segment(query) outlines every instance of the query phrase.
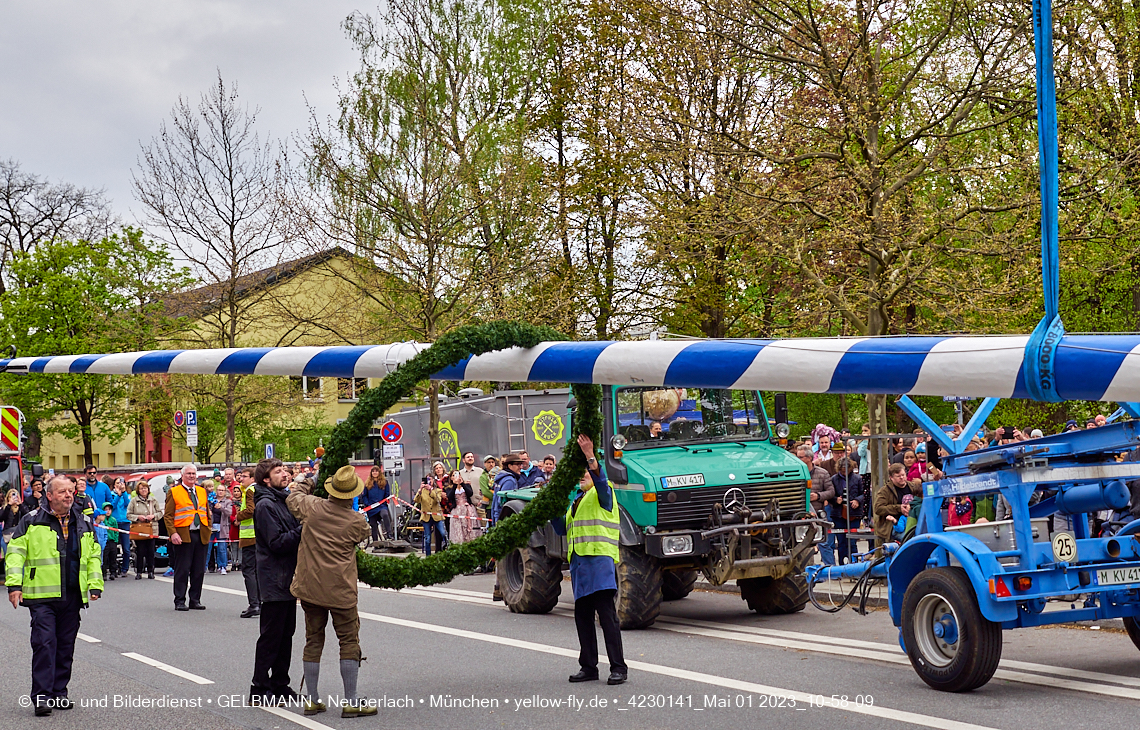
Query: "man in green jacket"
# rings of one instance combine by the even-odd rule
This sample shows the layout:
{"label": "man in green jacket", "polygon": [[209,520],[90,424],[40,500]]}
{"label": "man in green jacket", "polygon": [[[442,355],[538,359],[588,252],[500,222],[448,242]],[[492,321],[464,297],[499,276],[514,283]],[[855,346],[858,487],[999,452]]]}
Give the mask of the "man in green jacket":
{"label": "man in green jacket", "polygon": [[100,553],[91,519],[75,503],[75,484],[65,476],[56,476],[49,481],[45,489],[48,510],[41,508],[27,514],[20,521],[9,544],[6,563],[6,583],[12,607],[27,606],[31,615],[32,681],[31,697],[37,716],[50,715],[53,709],[70,710],[75,704],[66,696],[80,620],[80,609],[100,597],[103,586]]}

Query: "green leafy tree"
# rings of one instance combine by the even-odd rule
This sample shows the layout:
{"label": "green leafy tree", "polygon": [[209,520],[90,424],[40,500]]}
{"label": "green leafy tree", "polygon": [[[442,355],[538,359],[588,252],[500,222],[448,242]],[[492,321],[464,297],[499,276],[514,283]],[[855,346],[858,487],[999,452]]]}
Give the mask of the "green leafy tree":
{"label": "green leafy tree", "polygon": [[[121,233],[95,242],[46,241],[10,263],[13,285],[0,303],[5,332],[21,356],[105,353],[153,347],[160,333],[170,331],[158,295],[166,289],[150,289],[160,283],[167,286],[184,279],[163,249],[146,241],[138,230],[126,229]],[[97,437],[119,442],[138,421],[126,405],[129,392],[126,378],[102,375],[31,374],[24,377],[4,379],[4,395],[11,402],[22,407],[28,419],[38,423],[42,433],[82,441],[86,462],[93,461],[92,441]],[[149,273],[140,279],[137,272],[145,270]]]}
{"label": "green leafy tree", "polygon": [[[326,247],[330,238],[354,253],[362,265],[345,274],[387,325],[388,335],[430,341],[465,323],[521,311],[558,313],[558,302],[532,296],[533,284],[542,284],[545,266],[533,183],[540,169],[526,142],[527,113],[545,48],[542,4],[512,0],[484,0],[470,4],[448,0],[394,0],[379,18],[354,13],[344,27],[361,55],[361,66],[341,94],[339,118],[331,130],[314,126],[309,135],[308,170],[319,201],[308,216],[319,233],[317,245]],[[430,385],[432,453],[438,453],[437,382]]]}

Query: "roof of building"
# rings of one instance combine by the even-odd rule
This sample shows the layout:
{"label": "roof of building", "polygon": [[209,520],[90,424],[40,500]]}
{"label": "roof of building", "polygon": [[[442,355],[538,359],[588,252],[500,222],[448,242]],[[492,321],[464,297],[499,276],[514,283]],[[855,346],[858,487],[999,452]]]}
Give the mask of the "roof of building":
{"label": "roof of building", "polygon": [[216,282],[194,289],[169,295],[164,299],[166,316],[175,317],[197,317],[218,306],[224,297],[228,295],[231,285],[234,296],[240,300],[278,285],[318,265],[337,257],[353,260],[358,258],[343,248],[336,246],[310,255],[278,264],[237,278],[232,284],[228,281]]}

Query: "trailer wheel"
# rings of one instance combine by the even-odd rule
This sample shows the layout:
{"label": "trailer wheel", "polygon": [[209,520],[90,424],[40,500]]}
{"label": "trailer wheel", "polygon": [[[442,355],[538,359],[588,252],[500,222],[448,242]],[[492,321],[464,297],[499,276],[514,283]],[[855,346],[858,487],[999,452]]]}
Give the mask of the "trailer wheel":
{"label": "trailer wheel", "polygon": [[902,610],[902,635],[908,656],[916,672],[931,688],[948,692],[970,691],[986,684],[997,670],[1002,650],[1001,624],[987,620],[981,613],[972,585],[962,568],[937,567],[924,570],[912,580],[904,595]]}
{"label": "trailer wheel", "polygon": [[689,571],[669,571],[664,573],[662,579],[662,601],[671,601],[685,598],[694,589],[698,576],[698,571],[693,570]]}
{"label": "trailer wheel", "polygon": [[557,605],[562,583],[562,559],[549,557],[543,547],[523,547],[512,551],[496,562],[496,577],[504,602],[511,611],[517,613],[548,613]]}
{"label": "trailer wheel", "polygon": [[1140,649],[1140,621],[1134,617],[1127,617],[1123,619],[1126,630],[1129,636],[1136,647]]}
{"label": "trailer wheel", "polygon": [[763,615],[775,615],[795,613],[803,609],[808,602],[807,581],[802,573],[794,573],[779,579],[768,577],[741,579],[737,581],[741,594],[741,598],[747,602],[749,609]]}
{"label": "trailer wheel", "polygon": [[641,546],[629,546],[623,545],[619,547],[621,561],[617,567],[617,582],[618,588],[615,600],[621,629],[641,629],[650,627],[659,615],[662,598],[662,588],[663,572],[657,559],[647,554]]}

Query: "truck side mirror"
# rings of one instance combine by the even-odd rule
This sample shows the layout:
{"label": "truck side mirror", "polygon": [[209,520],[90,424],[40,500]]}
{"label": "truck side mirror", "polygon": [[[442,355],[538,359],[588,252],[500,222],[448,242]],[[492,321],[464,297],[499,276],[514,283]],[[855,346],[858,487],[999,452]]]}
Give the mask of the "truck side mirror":
{"label": "truck side mirror", "polygon": [[774,419],[777,424],[785,424],[789,423],[787,400],[787,394],[782,392],[774,393]]}
{"label": "truck side mirror", "polygon": [[567,403],[567,410],[572,411],[576,409],[578,404],[576,397],[571,397]]}

